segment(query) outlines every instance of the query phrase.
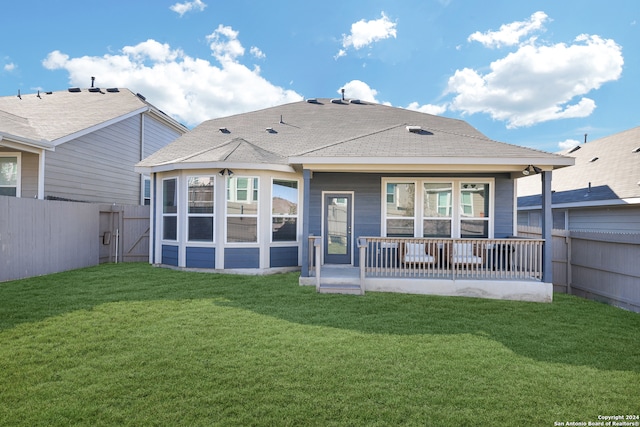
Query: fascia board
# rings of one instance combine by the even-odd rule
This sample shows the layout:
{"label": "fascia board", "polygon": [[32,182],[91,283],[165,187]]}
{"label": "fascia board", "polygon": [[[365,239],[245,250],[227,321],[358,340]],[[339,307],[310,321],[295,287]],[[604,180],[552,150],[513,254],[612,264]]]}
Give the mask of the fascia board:
{"label": "fascia board", "polygon": [[149,107],[146,106],[128,113],[114,118],[89,127],[79,131],[65,136],[52,141],[53,145],[57,146],[70,141],[78,138],[85,135],[92,133],[116,123],[137,115],[142,114],[148,111]]}
{"label": "fascia board", "polygon": [[195,162],[191,163],[168,163],[150,166],[135,166],[135,171],[141,173],[156,173],[180,170],[213,169],[232,169],[265,170],[292,173],[296,172],[294,168],[288,165],[276,164],[237,163],[223,162]]}
{"label": "fascia board", "polygon": [[289,164],[320,165],[417,165],[445,165],[452,166],[459,165],[463,166],[474,165],[497,166],[510,166],[512,171],[514,166],[527,165],[531,164],[540,167],[544,170],[550,170],[556,167],[570,166],[575,164],[575,159],[570,157],[564,157],[550,158],[546,157],[532,158],[488,158],[466,157],[350,157],[318,157],[296,156],[288,158]]}
{"label": "fascia board", "polygon": [[49,142],[44,140],[38,141],[13,135],[7,134],[0,134],[0,145],[2,146],[35,153],[39,153],[43,149],[45,150],[54,151],[54,146]]}
{"label": "fascia board", "polygon": [[[636,198],[616,199],[600,200],[581,202],[574,202],[553,204],[551,209],[565,209],[570,208],[593,207],[618,206],[635,205],[640,203],[640,197]],[[542,205],[532,205],[534,206],[520,207],[517,209],[522,211],[529,210],[540,210]]]}

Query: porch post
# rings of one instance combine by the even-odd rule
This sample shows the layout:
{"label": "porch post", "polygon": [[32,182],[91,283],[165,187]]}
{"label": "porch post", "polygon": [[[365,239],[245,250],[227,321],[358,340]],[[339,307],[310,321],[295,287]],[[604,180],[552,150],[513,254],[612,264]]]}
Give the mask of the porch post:
{"label": "porch post", "polygon": [[543,252],[543,283],[553,283],[553,269],[552,258],[553,254],[552,245],[552,230],[553,226],[552,205],[552,195],[551,191],[552,171],[544,171],[541,178],[542,182],[542,238],[545,240]]}
{"label": "porch post", "polygon": [[302,227],[302,262],[301,277],[309,277],[309,271],[307,264],[309,257],[309,252],[311,249],[309,246],[309,233],[310,225],[309,227],[310,207],[310,187],[311,171],[307,169],[303,169],[303,180]]}

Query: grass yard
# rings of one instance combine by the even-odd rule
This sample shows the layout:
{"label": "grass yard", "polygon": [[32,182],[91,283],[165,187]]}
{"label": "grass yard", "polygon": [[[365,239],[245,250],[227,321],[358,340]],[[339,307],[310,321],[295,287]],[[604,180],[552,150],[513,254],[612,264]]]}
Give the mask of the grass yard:
{"label": "grass yard", "polygon": [[233,426],[393,426],[400,425],[433,426],[550,426],[570,422],[598,422],[598,416],[640,415],[640,315],[566,295],[556,295],[552,304],[376,293],[360,296],[320,295],[311,287],[299,287],[296,274],[255,277],[180,272],[141,264],[113,264],[0,284],[0,425],[5,426],[122,426],[224,425]]}

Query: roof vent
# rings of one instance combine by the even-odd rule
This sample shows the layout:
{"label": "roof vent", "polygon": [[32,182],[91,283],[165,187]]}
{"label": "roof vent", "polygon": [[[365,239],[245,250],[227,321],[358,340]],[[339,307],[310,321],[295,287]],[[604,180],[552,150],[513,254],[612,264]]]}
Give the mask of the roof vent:
{"label": "roof vent", "polygon": [[363,104],[363,102],[361,100],[357,99],[352,99],[348,102],[351,104]]}
{"label": "roof vent", "polygon": [[310,98],[305,102],[310,103],[317,104],[319,103],[317,99],[315,98]]}
{"label": "roof vent", "polygon": [[421,133],[422,129],[421,126],[406,126],[406,130],[409,132],[414,133]]}
{"label": "roof vent", "polygon": [[89,92],[94,93],[101,92],[100,88],[94,87],[92,87],[88,89]]}
{"label": "roof vent", "polygon": [[589,162],[594,162],[598,160],[600,158],[596,157],[594,157],[590,159]]}
{"label": "roof vent", "polygon": [[568,153],[572,153],[580,149],[581,148],[578,144],[578,146],[576,146],[572,148],[568,151]]}
{"label": "roof vent", "polygon": [[74,88],[69,88],[68,91],[74,93],[82,92],[81,91],[81,89],[77,87],[72,87]]}
{"label": "roof vent", "polygon": [[265,129],[267,133],[272,133],[274,134],[278,132],[271,127],[268,127]]}
{"label": "roof vent", "polygon": [[342,104],[343,102],[341,98],[333,98],[335,99],[331,99],[331,103],[338,104]]}
{"label": "roof vent", "polygon": [[231,132],[227,129],[229,128],[224,127],[220,127],[219,130],[222,133],[224,133],[227,134]]}
{"label": "roof vent", "polygon": [[635,148],[632,152],[635,153],[639,153],[640,151],[640,147]]}
{"label": "roof vent", "polygon": [[107,88],[106,91],[110,93],[117,93],[119,92],[119,88]]}
{"label": "roof vent", "polygon": [[144,101],[146,100],[146,96],[145,98],[142,94],[139,93],[136,93],[136,97],[137,96]]}

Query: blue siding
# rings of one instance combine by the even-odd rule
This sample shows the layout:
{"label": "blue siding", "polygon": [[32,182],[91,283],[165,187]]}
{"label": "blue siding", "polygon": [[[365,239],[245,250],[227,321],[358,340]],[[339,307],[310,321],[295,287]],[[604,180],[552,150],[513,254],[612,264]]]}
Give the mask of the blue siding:
{"label": "blue siding", "polygon": [[260,248],[226,248],[224,254],[224,269],[243,268],[260,268]]}
{"label": "blue siding", "polygon": [[193,268],[215,268],[215,248],[203,247],[186,247],[186,267]]}
{"label": "blue siding", "polygon": [[298,258],[298,247],[297,246],[293,247],[270,247],[270,267],[296,267],[299,265]]}
{"label": "blue siding", "polygon": [[178,266],[178,246],[162,245],[162,264]]}

